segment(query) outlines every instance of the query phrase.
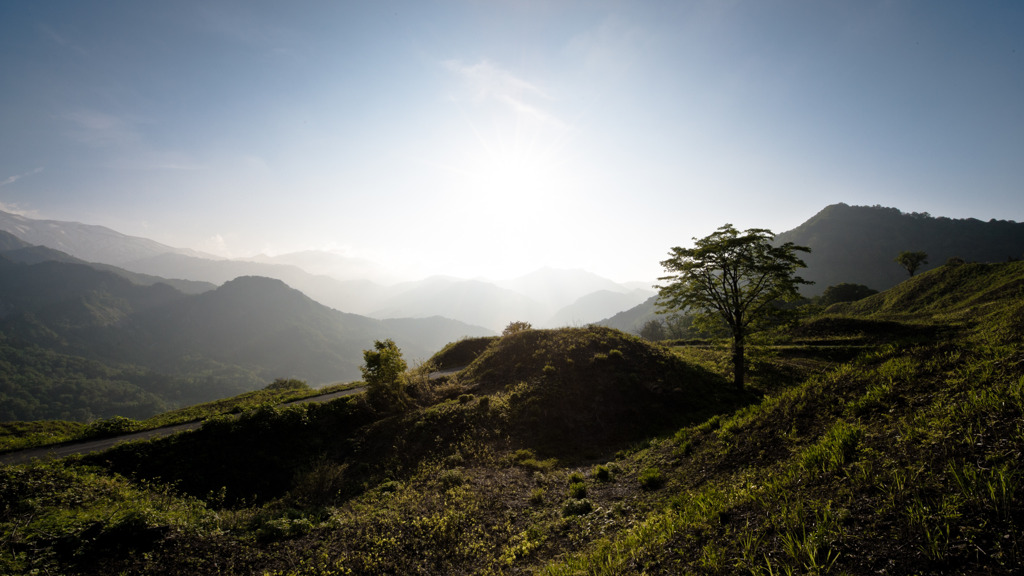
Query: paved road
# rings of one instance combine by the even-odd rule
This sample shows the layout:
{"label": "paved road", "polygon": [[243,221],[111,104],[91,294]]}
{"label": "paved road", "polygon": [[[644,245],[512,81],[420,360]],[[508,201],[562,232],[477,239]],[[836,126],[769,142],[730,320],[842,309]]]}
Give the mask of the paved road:
{"label": "paved road", "polygon": [[[0,464],[18,464],[28,462],[34,459],[55,459],[74,455],[85,454],[104,451],[120,443],[138,440],[145,440],[163,437],[190,430],[198,429],[203,425],[202,421],[186,423],[127,434],[111,438],[77,442],[17,451],[0,455]],[[354,394],[363,391],[363,386],[343,391],[305,398],[282,404],[286,406],[309,403],[323,403],[337,398]]]}

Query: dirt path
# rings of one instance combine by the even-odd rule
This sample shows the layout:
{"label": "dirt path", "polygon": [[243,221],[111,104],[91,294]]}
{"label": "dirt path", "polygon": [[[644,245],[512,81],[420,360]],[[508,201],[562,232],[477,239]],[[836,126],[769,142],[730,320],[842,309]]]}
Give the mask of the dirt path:
{"label": "dirt path", "polygon": [[[85,441],[78,441],[71,443],[21,450],[0,455],[0,464],[20,464],[36,459],[43,459],[47,460],[104,451],[120,443],[139,440],[146,440],[168,436],[182,432],[197,429],[202,426],[203,421],[196,421],[122,435],[116,437]],[[322,403],[363,391],[365,389],[361,387],[332,393],[300,399],[280,405],[285,406],[310,403]]]}

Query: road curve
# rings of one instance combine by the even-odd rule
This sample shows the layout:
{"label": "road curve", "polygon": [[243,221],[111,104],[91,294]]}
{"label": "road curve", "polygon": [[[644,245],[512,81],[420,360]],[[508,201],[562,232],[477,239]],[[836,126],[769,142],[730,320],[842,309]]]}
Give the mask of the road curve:
{"label": "road curve", "polygon": [[[16,451],[0,455],[0,464],[9,465],[25,463],[35,459],[49,460],[104,451],[120,443],[141,440],[147,440],[164,437],[186,431],[197,429],[203,425],[202,421],[190,422],[121,435],[116,437],[68,443]],[[285,403],[280,406],[287,406],[310,403],[322,403],[363,391],[365,387],[359,387],[337,392],[305,398]]]}

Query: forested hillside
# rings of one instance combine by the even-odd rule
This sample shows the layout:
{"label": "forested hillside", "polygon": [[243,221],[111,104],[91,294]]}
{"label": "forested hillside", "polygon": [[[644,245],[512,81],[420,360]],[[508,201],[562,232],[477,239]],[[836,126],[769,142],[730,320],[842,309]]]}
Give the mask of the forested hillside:
{"label": "forested hillside", "polygon": [[442,319],[421,319],[395,324],[325,308],[278,280],[263,278],[239,278],[202,294],[186,295],[165,284],[138,285],[117,274],[85,264],[50,260],[34,264],[16,263],[0,256],[0,399],[2,420],[62,419],[81,420],[118,415],[138,418],[171,408],[258,389],[278,378],[297,378],[315,385],[357,379],[362,350],[378,338],[393,336],[415,357],[424,358],[448,341],[464,336],[488,334],[485,330]]}

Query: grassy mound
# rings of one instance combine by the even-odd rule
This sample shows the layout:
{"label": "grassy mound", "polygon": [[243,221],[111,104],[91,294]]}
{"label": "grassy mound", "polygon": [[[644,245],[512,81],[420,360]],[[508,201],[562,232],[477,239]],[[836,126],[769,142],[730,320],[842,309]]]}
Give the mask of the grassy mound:
{"label": "grassy mound", "polygon": [[465,367],[471,363],[493,343],[499,339],[496,337],[479,337],[475,338],[468,338],[450,343],[433,355],[427,363],[432,369],[443,370]]}
{"label": "grassy mound", "polygon": [[657,432],[667,426],[676,426],[722,408],[722,402],[731,403],[743,400],[728,392],[729,385],[722,377],[683,361],[667,349],[614,329],[595,327],[524,331],[503,337],[495,342],[460,374],[460,382],[483,394],[496,394],[508,403],[509,432],[541,449],[563,454],[606,447],[611,442],[631,442]]}

